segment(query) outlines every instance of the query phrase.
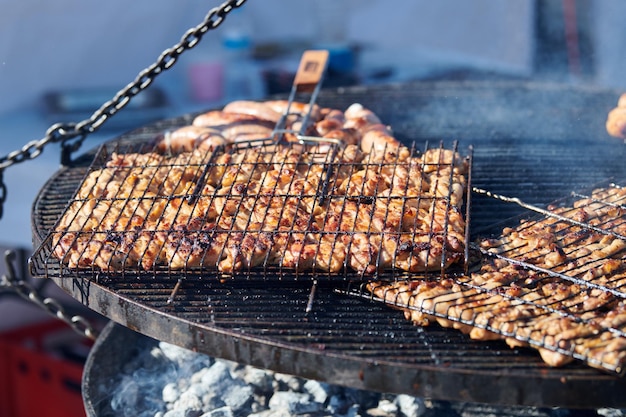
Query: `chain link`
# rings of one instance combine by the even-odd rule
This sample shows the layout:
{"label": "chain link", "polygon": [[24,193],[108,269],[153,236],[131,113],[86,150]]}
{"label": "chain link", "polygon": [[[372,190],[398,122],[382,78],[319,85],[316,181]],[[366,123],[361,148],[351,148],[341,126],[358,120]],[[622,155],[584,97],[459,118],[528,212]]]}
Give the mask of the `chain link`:
{"label": "chain link", "polygon": [[20,149],[0,158],[0,218],[2,217],[3,207],[6,200],[6,189],[2,172],[10,166],[35,158],[41,154],[46,146],[52,143],[62,143],[62,155],[61,162],[65,164],[70,163],[70,154],[78,150],[88,135],[98,130],[105,122],[128,104],[133,97],[151,85],[155,78],[164,71],[172,67],[177,61],[179,56],[186,51],[196,46],[206,32],[217,28],[231,11],[242,6],[248,0],[228,0],[221,5],[209,11],[202,23],[188,30],[178,43],[162,52],[157,61],[139,73],[134,81],[125,86],[110,100],[106,102],[88,118],[77,123],[59,123],[52,126],[47,130],[44,138],[31,141]]}
{"label": "chain link", "polygon": [[[62,149],[61,162],[67,165],[70,161],[70,155],[79,149],[87,135],[97,131],[107,120],[125,107],[133,97],[151,85],[155,78],[164,71],[170,69],[177,61],[181,54],[197,45],[205,33],[218,27],[231,11],[242,6],[248,0],[229,0],[209,11],[202,23],[188,30],[177,44],[162,52],[157,61],[139,73],[133,82],[124,87],[110,100],[106,102],[88,118],[77,123],[58,123],[49,127],[43,139],[30,141],[20,149],[12,152],[0,158],[0,219],[2,218],[4,205],[7,197],[7,189],[4,179],[4,170],[12,165],[36,158],[42,153],[45,147],[52,143],[61,143]],[[97,338],[97,332],[84,317],[67,315],[61,304],[49,297],[43,298],[35,288],[24,280],[17,278],[13,266],[16,256],[15,251],[6,251],[5,260],[8,272],[0,278],[0,288],[5,288],[14,292],[23,298],[37,305],[50,314],[65,322],[78,333],[92,339]]]}
{"label": "chain link", "polygon": [[3,170],[0,170],[0,218],[2,218],[3,212],[4,203],[6,199],[6,186],[4,182],[3,174]]}
{"label": "chain link", "polygon": [[36,288],[24,280],[17,277],[15,272],[14,263],[17,257],[15,251],[9,250],[5,252],[5,261],[8,272],[0,277],[0,288],[4,288],[13,292],[24,299],[38,306],[49,314],[63,321],[75,331],[79,334],[93,340],[97,338],[98,333],[84,317],[76,315],[72,316],[68,315],[62,305],[57,301],[50,297],[43,297]]}

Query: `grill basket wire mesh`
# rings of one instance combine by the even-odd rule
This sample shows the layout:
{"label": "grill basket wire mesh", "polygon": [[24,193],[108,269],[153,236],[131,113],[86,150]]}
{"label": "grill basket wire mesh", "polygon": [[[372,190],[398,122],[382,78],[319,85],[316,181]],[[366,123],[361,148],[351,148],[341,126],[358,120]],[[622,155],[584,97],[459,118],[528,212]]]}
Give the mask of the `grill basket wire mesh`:
{"label": "grill basket wire mesh", "polygon": [[[386,305],[338,293],[329,294],[319,285],[312,314],[304,316],[310,284],[299,282],[279,297],[273,287],[239,280],[224,285],[212,280],[184,280],[173,306],[169,302],[173,281],[167,273],[143,273],[151,279],[137,281],[138,271],[123,271],[124,280],[98,272],[97,281],[56,277],[92,277],[91,271],[59,270],[59,262],[46,263],[41,259],[31,259],[31,270],[49,268],[47,275],[73,296],[102,314],[152,337],[210,354],[215,354],[241,362],[253,363],[260,358],[286,357],[291,347],[308,346],[311,333],[320,335],[325,347],[302,361],[284,361],[286,372],[335,382],[337,375],[327,371],[355,362],[354,374],[370,364],[381,373],[354,386],[388,390],[392,384],[398,392],[461,401],[583,408],[613,407],[623,408],[624,379],[592,369],[578,361],[560,369],[547,366],[534,351],[526,349],[511,349],[502,342],[474,341],[458,332],[435,326],[420,328]],[[495,85],[491,82],[455,81],[328,91],[320,96],[320,105],[342,108],[359,101],[397,129],[398,138],[406,143],[415,139],[437,142],[441,138],[458,138],[461,144],[472,143],[476,146],[472,184],[505,195],[515,194],[538,205],[556,199],[566,190],[587,186],[623,172],[624,148],[597,136],[603,129],[604,112],[614,104],[615,91],[582,90],[568,86],[505,82]],[[33,205],[33,240],[39,246],[62,214],[65,205],[86,174],[95,154],[93,149],[53,175]],[[520,214],[516,204],[503,205],[495,199],[473,194],[471,227],[474,237],[498,222]],[[192,114],[159,122],[114,139],[132,143],[151,141],[158,132],[189,124],[196,115]],[[361,339],[374,336],[379,349],[362,361]],[[215,312],[215,324],[206,313],[207,296],[212,305],[224,306]],[[233,295],[239,295],[238,322],[233,316]],[[357,341],[357,346],[344,345],[342,337],[347,334]],[[246,335],[256,339],[244,349],[231,349],[245,343]],[[346,325],[338,330],[335,320],[340,311]],[[274,370],[275,359],[255,365]],[[299,367],[300,362],[317,372],[315,377]],[[298,305],[285,314],[285,300]],[[338,349],[346,354],[331,362]],[[361,323],[360,332],[355,336],[354,323]],[[260,301],[266,302],[261,313],[256,310]],[[250,291],[232,291],[241,284]],[[497,118],[490,117],[492,108],[497,108]],[[266,319],[256,322],[260,314]],[[403,332],[391,331],[398,326]]]}
{"label": "grill basket wire mesh", "polygon": [[[606,193],[594,193],[591,189],[584,192],[574,192],[545,209],[525,203],[519,199],[494,195],[490,196],[524,207],[529,213],[506,222],[521,235],[530,230],[539,223],[550,219],[551,226],[540,223],[554,231],[555,247],[541,251],[529,241],[501,239],[489,246],[471,243],[472,260],[468,274],[448,273],[443,277],[456,292],[421,296],[414,291],[419,280],[437,285],[438,280],[428,277],[414,277],[406,281],[406,286],[398,290],[391,288],[388,281],[350,283],[347,294],[382,303],[405,311],[407,319],[411,311],[425,314],[443,320],[444,325],[469,329],[482,329],[506,339],[513,339],[536,348],[549,350],[584,362],[594,367],[624,375],[626,359],[626,323],[624,303],[626,296],[626,237],[624,233],[626,226],[626,193],[623,187],[614,183],[600,185]],[[488,278],[483,280],[472,279],[473,274],[481,272],[481,265],[511,266],[512,275],[509,280],[499,283]],[[579,329],[584,327],[588,331],[561,336],[536,328],[538,323],[551,321],[555,323],[554,329],[562,333],[569,329],[555,327],[562,320],[566,320]],[[558,256],[568,260],[548,267],[542,264],[549,252],[560,252]],[[501,311],[503,302],[510,309],[517,309],[523,313],[503,318],[493,311]],[[584,250],[576,249],[576,244],[584,246],[591,235],[602,249]],[[589,216],[591,211],[609,213],[597,217]],[[608,245],[612,248],[610,252],[602,252]]]}
{"label": "grill basket wire mesh", "polygon": [[[320,147],[288,143],[281,148],[289,152],[298,150],[296,159],[278,158],[276,144],[243,148],[223,148],[204,154],[157,155],[155,141],[119,141],[101,145],[79,188],[66,206],[63,214],[31,258],[31,273],[39,277],[96,278],[102,274],[123,279],[159,277],[236,279],[251,280],[360,280],[379,277],[394,279],[409,278],[411,271],[395,268],[395,253],[390,267],[380,264],[384,240],[406,241],[427,240],[421,249],[427,249],[424,264],[430,264],[430,248],[448,240],[449,214],[463,209],[452,204],[452,186],[447,195],[424,195],[420,189],[414,194],[366,195],[365,184],[351,183],[351,176],[359,172],[372,173],[389,170],[392,182],[400,167],[408,167],[408,162],[390,158],[374,160],[370,154],[362,161],[351,161],[345,150],[331,145],[329,151],[320,152]],[[297,258],[295,265],[285,266],[282,259],[271,260],[269,249],[252,261],[252,255],[242,256],[241,267],[224,270],[219,264],[229,247],[236,247],[235,252],[242,252],[248,238],[254,251],[265,242],[311,240],[315,262],[312,267],[301,267]],[[249,192],[235,183],[221,195],[215,182],[224,178],[224,173],[251,175],[266,172],[270,166],[282,171],[298,171],[305,180],[314,185],[308,189],[294,187],[296,175],[290,177],[286,193],[275,187],[271,192]],[[389,206],[404,208],[426,205],[434,208],[436,204],[445,206],[443,230],[433,230],[434,213],[425,232],[417,228],[417,215],[411,228],[379,231],[372,227],[381,211],[374,208],[385,205],[383,223],[395,212]],[[348,255],[343,258],[341,268],[333,270],[318,268],[319,263],[330,264],[340,242],[347,242],[344,251],[349,252],[361,236],[379,246],[370,251],[368,262],[374,271],[356,270],[348,264]],[[340,211],[340,218],[349,217],[351,209],[371,214],[365,221],[367,230],[359,230],[356,219],[349,230],[325,230],[317,225],[311,213],[331,204]],[[467,263],[467,233],[463,243],[465,254],[454,253],[441,244],[441,262],[423,273],[442,276],[448,268],[462,270]],[[205,249],[191,267],[190,255],[183,255],[182,245],[202,246],[220,239],[224,242],[210,260]],[[450,172],[450,177],[445,180],[452,184],[454,159],[447,161],[442,157],[435,161],[421,160],[420,171]],[[409,147],[410,161],[429,151],[458,151],[457,141],[448,149],[442,141],[434,147],[427,142],[419,147],[414,143]],[[202,206],[224,200],[232,205],[231,218],[244,220],[238,224],[220,213],[211,219]],[[178,267],[154,261],[154,252],[163,249],[168,241],[174,256],[187,257]],[[279,201],[279,225],[274,224],[267,201]],[[163,207],[174,207],[173,219],[180,219],[178,227],[164,219]],[[342,187],[352,192],[341,193],[335,185],[340,175],[349,178]],[[127,155],[112,171],[106,166],[117,159],[116,155]],[[468,167],[467,178],[471,177],[471,148],[464,159]],[[308,206],[305,216],[289,216],[288,209],[297,212]],[[102,226],[87,214],[99,210]],[[323,254],[321,240],[331,241],[329,249]],[[153,219],[151,228],[141,227],[144,219]],[[147,176],[148,186],[136,179],[138,175]],[[322,226],[329,220],[330,210],[325,211]],[[464,194],[468,197],[470,182],[466,180]],[[231,227],[214,227],[222,220]],[[173,193],[160,192],[167,187],[174,189]],[[196,211],[202,213],[199,220],[193,217]],[[150,246],[154,238],[158,247]],[[470,206],[466,203],[466,216]],[[103,226],[105,222],[114,228]]]}

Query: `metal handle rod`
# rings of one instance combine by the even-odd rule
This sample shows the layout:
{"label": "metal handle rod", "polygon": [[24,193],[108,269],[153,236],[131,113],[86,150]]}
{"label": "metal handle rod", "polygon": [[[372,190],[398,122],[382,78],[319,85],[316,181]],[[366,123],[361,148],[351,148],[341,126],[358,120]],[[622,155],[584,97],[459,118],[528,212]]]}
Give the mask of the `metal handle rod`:
{"label": "metal handle rod", "polygon": [[506,202],[517,204],[522,207],[549,217],[557,219],[587,229],[606,235],[615,237],[626,241],[626,236],[609,230],[602,229],[587,223],[581,222],[548,210],[540,208],[540,207],[527,203],[516,197],[509,197],[490,192],[490,191],[474,187],[472,187],[472,191],[476,193],[481,194]]}

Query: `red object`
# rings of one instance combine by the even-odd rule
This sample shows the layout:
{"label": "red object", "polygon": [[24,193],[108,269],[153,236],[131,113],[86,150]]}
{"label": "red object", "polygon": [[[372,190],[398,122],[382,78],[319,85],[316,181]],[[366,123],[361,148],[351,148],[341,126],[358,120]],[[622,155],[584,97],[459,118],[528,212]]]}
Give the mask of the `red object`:
{"label": "red object", "polygon": [[50,347],[60,340],[68,340],[68,332],[74,333],[78,337],[65,323],[56,320],[17,329],[0,334],[0,417],[82,417],[86,416],[81,393],[81,383],[83,368],[82,363],[66,359],[54,354]]}
{"label": "red object", "polygon": [[568,61],[570,72],[574,77],[579,77],[581,74],[580,49],[578,33],[578,28],[576,4],[576,0],[563,0],[565,35],[566,46]]}

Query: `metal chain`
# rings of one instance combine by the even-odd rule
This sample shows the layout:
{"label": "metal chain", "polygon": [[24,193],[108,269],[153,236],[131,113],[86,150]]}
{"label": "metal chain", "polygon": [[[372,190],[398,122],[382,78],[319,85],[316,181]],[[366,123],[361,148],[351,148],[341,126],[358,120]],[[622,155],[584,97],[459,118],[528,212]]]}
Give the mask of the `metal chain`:
{"label": "metal chain", "polygon": [[[61,163],[65,165],[69,164],[71,154],[79,149],[87,135],[96,131],[111,117],[126,106],[132,98],[151,85],[155,78],[164,71],[169,69],[175,64],[182,53],[196,46],[205,33],[218,27],[232,10],[242,6],[247,0],[229,0],[209,11],[202,23],[188,30],[182,37],[180,42],[162,52],[157,61],[139,73],[135,80],[122,89],[110,100],[105,103],[88,118],[78,123],[58,123],[51,126],[42,139],[30,141],[20,149],[12,152],[0,158],[0,219],[2,218],[4,205],[7,197],[7,189],[4,179],[4,170],[12,165],[36,158],[42,153],[45,147],[52,143],[61,143],[62,148]],[[65,322],[78,333],[92,339],[97,338],[97,332],[83,316],[68,316],[60,303],[49,297],[43,298],[34,287],[24,280],[17,278],[13,264],[16,258],[15,251],[6,251],[5,258],[8,273],[0,277],[0,288],[5,288],[14,292],[23,298],[37,305],[50,314]]]}
{"label": "metal chain", "polygon": [[65,322],[75,331],[81,335],[94,340],[97,338],[98,333],[84,317],[76,315],[72,316],[68,315],[62,305],[57,301],[49,297],[42,297],[37,289],[24,280],[17,277],[15,270],[14,263],[16,259],[16,252],[11,250],[5,251],[5,263],[7,267],[7,273],[0,277],[0,288],[4,288],[13,292],[26,300],[35,304],[51,315]]}
{"label": "metal chain", "polygon": [[[11,165],[33,159],[40,155],[46,146],[52,143],[62,142],[62,164],[69,164],[71,153],[77,151],[85,140],[86,136],[96,131],[111,117],[126,106],[133,97],[151,85],[155,78],[164,71],[170,69],[177,61],[181,54],[197,45],[206,32],[217,28],[231,11],[242,6],[247,0],[228,0],[221,5],[209,11],[202,23],[188,30],[177,44],[163,51],[155,63],[144,69],[136,76],[135,80],[123,88],[110,100],[105,103],[88,118],[77,123],[58,123],[53,125],[47,130],[44,138],[28,142],[25,146],[0,158],[0,219],[2,218],[4,203],[6,202],[7,192],[2,172]],[[71,142],[72,138],[77,140]]]}

